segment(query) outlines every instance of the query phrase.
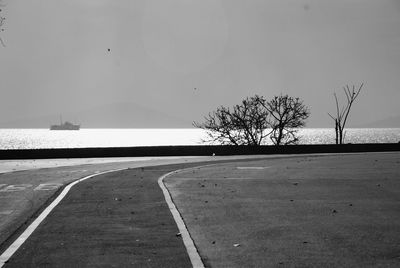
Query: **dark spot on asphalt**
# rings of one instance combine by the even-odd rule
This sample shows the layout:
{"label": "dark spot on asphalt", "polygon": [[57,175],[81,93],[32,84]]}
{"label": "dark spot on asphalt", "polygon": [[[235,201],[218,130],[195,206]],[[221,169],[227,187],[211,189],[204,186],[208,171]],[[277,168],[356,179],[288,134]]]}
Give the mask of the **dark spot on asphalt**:
{"label": "dark spot on asphalt", "polygon": [[298,185],[298,182],[296,182],[294,183],[292,184],[296,186]]}
{"label": "dark spot on asphalt", "polygon": [[353,206],[354,205],[350,203],[349,206]]}
{"label": "dark spot on asphalt", "polygon": [[206,203],[208,203],[207,199],[205,202]]}
{"label": "dark spot on asphalt", "polygon": [[291,199],[290,202],[293,202],[295,200]]}
{"label": "dark spot on asphalt", "polygon": [[332,213],[337,213],[337,210],[333,209],[335,210],[332,210]]}
{"label": "dark spot on asphalt", "polygon": [[201,185],[201,187],[205,187],[205,185]]}
{"label": "dark spot on asphalt", "polygon": [[217,241],[212,241],[212,244],[215,244],[216,242]]}
{"label": "dark spot on asphalt", "polygon": [[303,244],[308,244],[308,241],[303,241]]}
{"label": "dark spot on asphalt", "polygon": [[135,212],[133,211],[129,212],[132,214],[135,214]]}
{"label": "dark spot on asphalt", "polygon": [[176,235],[177,237],[181,237],[183,235],[181,233],[177,233]]}

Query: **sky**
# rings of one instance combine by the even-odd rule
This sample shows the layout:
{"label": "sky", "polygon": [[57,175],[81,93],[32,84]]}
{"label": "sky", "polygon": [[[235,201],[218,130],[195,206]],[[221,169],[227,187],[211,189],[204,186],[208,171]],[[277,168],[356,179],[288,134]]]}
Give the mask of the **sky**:
{"label": "sky", "polygon": [[281,93],[301,98],[311,111],[307,127],[331,127],[333,122],[326,113],[335,111],[333,93],[337,92],[339,98],[344,98],[342,86],[366,84],[354,105],[350,118],[350,124],[365,123],[400,114],[400,0],[180,0],[37,0],[3,0],[2,15],[6,17],[5,30],[0,35],[6,46],[0,48],[0,123],[15,119],[89,109],[97,106],[127,102],[192,121],[199,120],[220,105],[229,106],[240,102],[243,98],[257,94],[270,98]]}

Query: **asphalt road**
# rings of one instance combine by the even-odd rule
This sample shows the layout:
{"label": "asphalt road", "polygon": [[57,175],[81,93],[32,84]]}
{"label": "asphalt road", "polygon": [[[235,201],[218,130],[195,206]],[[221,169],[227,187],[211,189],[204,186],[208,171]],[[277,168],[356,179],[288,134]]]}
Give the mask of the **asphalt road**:
{"label": "asphalt road", "polygon": [[10,236],[15,236],[24,228],[51,199],[55,194],[67,184],[71,182],[91,174],[113,169],[142,167],[178,163],[205,161],[215,159],[210,157],[164,157],[166,158],[141,158],[126,160],[127,159],[113,159],[119,163],[112,159],[62,159],[36,160],[0,161],[0,253],[11,243]]}
{"label": "asphalt road", "polygon": [[190,261],[180,236],[177,236],[178,230],[162,194],[161,190],[157,184],[157,179],[163,174],[178,168],[177,166],[160,166],[131,169],[100,175],[76,185],[63,200],[39,226],[29,238],[9,260],[4,267],[191,267]]}
{"label": "asphalt road", "polygon": [[164,180],[183,218],[206,266],[215,267],[400,267],[400,153],[366,153],[366,154],[315,156],[300,156],[277,159],[267,159],[248,162],[234,162],[193,169],[168,177]]}
{"label": "asphalt road", "polygon": [[0,161],[0,253],[4,251],[11,243],[52,199],[69,183],[84,177],[88,175],[110,170],[126,168],[133,168],[163,165],[181,163],[179,164],[236,159],[250,158],[247,156],[227,156],[225,157],[154,157],[120,158],[58,159],[36,160],[10,160]]}
{"label": "asphalt road", "polygon": [[[2,251],[8,246],[10,235],[15,238],[19,228],[31,219],[63,185],[86,175],[105,170],[131,167],[127,170],[103,175],[75,185],[71,191],[8,262],[5,267],[125,267],[129,265],[137,267],[189,267],[188,258],[157,181],[160,176],[173,170],[190,167],[187,171],[166,178],[166,183],[176,204],[207,267],[374,267],[379,266],[398,267],[400,263],[400,180],[400,153],[375,153],[367,154],[312,156],[275,156],[254,160],[238,160],[234,157],[222,158],[173,159],[142,162],[108,163],[18,171],[0,174],[0,212]],[[216,163],[216,159],[228,161]],[[204,167],[197,167],[205,164],[212,164]]]}

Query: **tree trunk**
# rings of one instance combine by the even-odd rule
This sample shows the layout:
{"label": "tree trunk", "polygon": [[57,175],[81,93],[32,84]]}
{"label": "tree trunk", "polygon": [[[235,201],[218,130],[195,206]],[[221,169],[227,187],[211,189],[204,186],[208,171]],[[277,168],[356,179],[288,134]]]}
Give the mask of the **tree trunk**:
{"label": "tree trunk", "polygon": [[343,144],[343,128],[339,126],[339,144]]}
{"label": "tree trunk", "polygon": [[337,145],[339,141],[338,140],[338,130],[339,132],[338,127],[338,122],[339,121],[335,120],[335,141]]}

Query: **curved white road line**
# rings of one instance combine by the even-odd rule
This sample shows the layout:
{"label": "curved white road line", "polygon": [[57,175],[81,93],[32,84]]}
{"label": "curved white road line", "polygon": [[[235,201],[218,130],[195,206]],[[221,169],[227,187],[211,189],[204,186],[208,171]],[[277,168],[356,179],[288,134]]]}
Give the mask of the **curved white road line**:
{"label": "curved white road line", "polygon": [[192,264],[193,268],[204,268],[204,265],[198,252],[182,218],[180,213],[173,202],[170,194],[168,190],[164,184],[163,180],[170,175],[178,173],[185,170],[193,169],[192,167],[187,169],[181,169],[170,172],[162,176],[158,179],[158,183],[163,192],[166,201],[175,221],[177,225],[185,246]]}
{"label": "curved white road line", "polygon": [[125,170],[128,168],[121,168],[123,169],[118,169],[105,171],[93,174],[80,179],[68,184],[55,200],[47,207],[42,212],[27,228],[10,246],[6,249],[0,257],[0,268],[7,262],[18,249],[29,237],[36,229],[40,224],[48,215],[62,200],[67,194],[73,186],[83,181],[94,177],[100,175],[108,173]]}

